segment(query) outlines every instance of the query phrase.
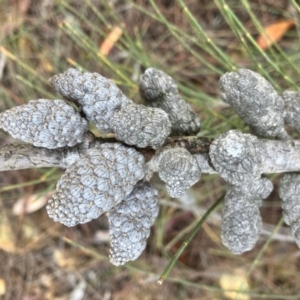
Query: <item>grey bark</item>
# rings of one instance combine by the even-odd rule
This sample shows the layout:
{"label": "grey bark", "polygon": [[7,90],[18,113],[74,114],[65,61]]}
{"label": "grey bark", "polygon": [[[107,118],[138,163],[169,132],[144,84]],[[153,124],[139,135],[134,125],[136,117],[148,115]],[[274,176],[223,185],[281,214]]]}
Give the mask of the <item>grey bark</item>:
{"label": "grey bark", "polygon": [[[92,149],[103,143],[103,139],[96,139],[87,145],[81,144],[71,148],[68,147],[55,149],[51,149],[36,147],[30,144],[10,144],[0,147],[0,171],[13,170],[25,169],[32,168],[55,167],[61,168],[65,169],[66,168],[81,157],[85,155],[88,149]],[[112,142],[114,140],[108,139]]]}
{"label": "grey bark", "polygon": [[281,140],[267,140],[261,139],[263,140],[259,140],[264,150],[262,154],[263,156],[263,173],[269,173],[299,172],[300,170],[300,140],[289,140],[285,141]]}
{"label": "grey bark", "polygon": [[[116,142],[115,138],[95,138],[91,137],[89,141],[71,148],[67,147],[66,148],[52,149],[40,148],[27,144],[11,144],[0,147],[0,171],[47,167],[53,167],[66,168],[81,157],[85,155],[88,149],[93,149],[105,142]],[[296,140],[284,141],[259,139],[257,143],[262,147],[261,153],[263,160],[263,164],[262,173],[266,174],[271,173],[296,172],[300,170],[300,140]],[[166,140],[163,147],[182,147],[188,150],[191,154],[195,154],[202,170],[202,173],[216,173],[210,160],[208,155],[210,145],[212,141],[206,138],[200,137],[171,137]],[[136,150],[143,154],[148,163],[155,156],[155,151],[149,148],[141,149],[136,148]]]}

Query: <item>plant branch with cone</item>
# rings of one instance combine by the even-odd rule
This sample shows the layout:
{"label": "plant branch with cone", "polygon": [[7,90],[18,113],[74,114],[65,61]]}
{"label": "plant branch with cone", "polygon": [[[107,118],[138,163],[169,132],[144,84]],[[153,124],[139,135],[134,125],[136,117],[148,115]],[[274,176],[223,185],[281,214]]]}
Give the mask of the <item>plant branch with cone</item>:
{"label": "plant branch with cone", "polygon": [[[74,68],[50,78],[50,84],[74,106],[63,100],[39,99],[0,113],[0,127],[14,137],[26,143],[6,145],[0,148],[0,171],[46,167],[58,167],[66,170],[57,183],[56,190],[46,208],[50,218],[67,226],[73,226],[91,221],[104,213],[108,213],[111,241],[110,259],[113,264],[122,265],[139,257],[146,245],[146,241],[159,210],[159,196],[155,187],[150,181],[153,173],[157,171],[171,197],[180,197],[205,174],[219,174],[228,184],[222,211],[221,238],[224,245],[234,254],[240,254],[253,248],[259,237],[262,222],[259,209],[263,201],[273,190],[272,182],[263,176],[272,173],[300,172],[300,141],[293,140],[285,129],[285,124],[300,131],[300,120],[297,113],[300,109],[300,95],[296,92],[286,91],[280,96],[268,81],[255,72],[244,69],[224,74],[220,80],[221,99],[235,109],[237,113],[253,131],[253,135],[233,130],[222,134],[213,140],[196,136],[200,129],[200,119],[180,95],[173,79],[162,71],[150,68],[140,77],[139,92],[147,106],[136,104],[125,96],[112,81],[96,73],[84,73]],[[296,240],[300,246],[300,213],[298,201],[300,197],[300,173],[284,174],[280,186],[280,196],[283,200],[284,219],[291,227]],[[114,133],[114,138],[95,137],[88,129],[88,123],[94,123],[101,132]]]}

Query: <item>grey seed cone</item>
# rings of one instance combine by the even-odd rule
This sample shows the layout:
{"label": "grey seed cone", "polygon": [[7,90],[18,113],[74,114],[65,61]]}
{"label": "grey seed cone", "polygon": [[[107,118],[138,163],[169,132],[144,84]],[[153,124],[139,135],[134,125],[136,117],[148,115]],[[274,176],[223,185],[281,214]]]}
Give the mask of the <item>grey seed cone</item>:
{"label": "grey seed cone", "polygon": [[[254,204],[250,204],[243,199],[236,196],[235,204],[228,204],[225,200],[223,207],[223,212],[229,215],[227,217],[222,219],[221,232],[221,237],[223,245],[229,249],[231,253],[236,254],[241,254],[247,251],[252,250],[256,243],[259,237],[259,233],[261,229],[262,222],[258,206]],[[231,214],[228,213],[232,211],[232,206],[238,206],[240,209]]]}
{"label": "grey seed cone", "polygon": [[183,195],[191,186],[200,180],[201,174],[201,170],[198,165],[197,160],[194,156],[189,153],[186,149],[182,148],[171,148],[169,149],[165,149],[160,152],[157,159],[158,165],[158,173],[160,178],[166,183],[166,187],[168,192],[171,197],[179,197]]}
{"label": "grey seed cone", "polygon": [[252,182],[237,186],[229,185],[226,193],[222,210],[221,237],[223,245],[227,247],[233,254],[240,254],[252,250],[258,240],[262,225],[262,221],[259,209],[262,203],[262,199],[268,197],[273,188],[272,182],[266,178],[262,178]]}
{"label": "grey seed cone", "polygon": [[253,180],[259,179],[261,175],[263,166],[262,155],[263,149],[257,144],[257,137],[249,134],[244,134],[236,130],[231,130],[216,137],[210,147],[209,155],[214,167],[223,179],[232,184],[236,185]]}
{"label": "grey seed cone", "polygon": [[132,192],[120,203],[111,209],[108,214],[109,222],[109,231],[111,238],[110,260],[112,264],[119,266],[124,264],[129,261],[137,259],[145,248],[146,246],[146,241],[150,233],[150,228],[155,221],[159,211],[158,196],[158,192],[154,186],[149,183],[139,182],[134,188]]}
{"label": "grey seed cone", "polygon": [[292,234],[294,237],[299,248],[300,248],[300,173],[287,173],[282,175],[280,182],[279,189],[279,193],[281,200],[282,198],[282,203],[283,215],[285,223],[291,227]]}
{"label": "grey seed cone", "polygon": [[126,147],[118,143],[108,143],[100,145],[97,149],[90,150],[88,154],[81,158],[69,167],[57,183],[56,192],[46,207],[49,216],[58,222],[70,227],[78,224],[87,222],[98,217],[103,213],[108,211],[123,200],[132,190],[135,184],[144,177],[144,157],[133,148]]}
{"label": "grey seed cone", "polygon": [[141,96],[147,103],[147,105],[160,108],[167,112],[172,125],[172,135],[194,135],[198,133],[201,125],[200,118],[192,111],[190,107],[179,94],[177,87],[172,77],[161,71],[154,68],[148,68],[140,78],[139,89]]}
{"label": "grey seed cone", "polygon": [[282,97],[285,103],[284,118],[285,123],[294,129],[298,132],[300,132],[300,121],[299,117],[300,111],[300,91],[294,92],[296,91],[287,91],[283,92]]}
{"label": "grey seed cone", "polygon": [[262,137],[270,137],[284,139],[290,138],[284,128],[284,117],[283,113],[284,107],[284,102],[269,82],[259,74],[247,69],[241,69],[236,72],[228,72],[221,76],[219,83],[222,100],[232,106],[240,117],[251,127],[254,133]]}
{"label": "grey seed cone", "polygon": [[110,119],[116,111],[129,104],[132,103],[112,81],[96,73],[90,73],[86,72],[84,73],[74,68],[70,68],[66,72],[54,76],[49,80],[51,85],[62,95],[79,105],[89,121],[95,123],[100,130],[104,132],[112,132],[110,125]]}
{"label": "grey seed cone", "polygon": [[37,100],[33,100],[26,104],[14,107],[0,114],[0,127],[7,132],[13,137],[32,144],[38,147],[44,147],[50,149],[58,148],[67,146],[71,147],[83,141],[88,128],[88,124],[86,120],[71,106],[62,100],[54,100],[41,99]]}
{"label": "grey seed cone", "polygon": [[130,145],[134,145],[140,148],[149,147],[156,149],[163,145],[164,141],[169,135],[171,131],[171,124],[166,113],[162,110],[158,108],[144,107],[146,106],[133,104],[124,107],[119,111],[115,113],[111,119],[111,126],[118,140]]}

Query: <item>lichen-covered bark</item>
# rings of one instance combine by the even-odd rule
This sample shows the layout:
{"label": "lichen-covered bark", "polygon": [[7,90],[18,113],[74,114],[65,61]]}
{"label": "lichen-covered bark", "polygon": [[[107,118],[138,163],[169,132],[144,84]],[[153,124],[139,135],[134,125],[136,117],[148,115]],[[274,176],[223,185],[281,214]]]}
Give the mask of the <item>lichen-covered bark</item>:
{"label": "lichen-covered bark", "polygon": [[[105,142],[116,142],[115,138],[92,138],[89,142],[70,148],[64,148],[52,149],[40,148],[27,144],[13,144],[0,147],[0,171],[23,169],[31,168],[52,167],[66,168],[79,158],[85,155],[88,149],[93,149]],[[263,157],[261,173],[265,174],[274,173],[295,172],[300,171],[300,140],[294,140],[286,141],[257,139],[257,144],[261,149],[260,154]],[[209,157],[209,151],[212,140],[201,137],[169,137],[165,142],[163,147],[181,147],[186,149],[197,158],[199,164],[203,174],[208,173],[217,173]],[[145,158],[146,162],[150,162],[155,156],[155,150],[148,148],[137,149]],[[155,172],[155,164],[153,166]]]}
{"label": "lichen-covered bark", "polygon": [[[50,150],[45,148],[35,147],[29,144],[11,144],[0,147],[0,171],[13,170],[32,168],[51,167],[66,168],[88,152],[87,150],[96,148],[101,144],[107,142],[116,142],[116,138],[99,138],[91,137],[89,141],[71,148],[68,147],[64,148],[52,149]],[[164,144],[164,147],[182,147],[194,154],[207,154],[209,149],[210,143],[207,138],[187,137],[173,137],[167,139]],[[156,152],[153,149],[147,148],[137,149],[136,150],[144,155],[146,161],[150,161]]]}
{"label": "lichen-covered bark", "polygon": [[73,152],[73,157],[79,158],[80,156],[78,152],[74,151],[74,149],[69,151],[64,148],[52,150],[44,148],[35,147],[29,144],[8,144],[0,148],[0,171],[13,170],[32,168],[50,167],[54,167],[67,168],[67,158],[72,154],[69,152]]}
{"label": "lichen-covered bark", "polygon": [[291,140],[285,141],[281,140],[267,140],[261,139],[263,140],[259,140],[262,148],[263,162],[263,173],[274,173],[293,172],[300,171],[300,140]]}

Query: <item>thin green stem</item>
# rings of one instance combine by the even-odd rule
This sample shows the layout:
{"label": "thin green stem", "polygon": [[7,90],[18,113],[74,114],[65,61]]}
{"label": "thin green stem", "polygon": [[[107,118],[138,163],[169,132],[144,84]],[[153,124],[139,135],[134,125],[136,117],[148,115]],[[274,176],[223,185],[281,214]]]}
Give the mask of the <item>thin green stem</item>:
{"label": "thin green stem", "polygon": [[[211,55],[221,63],[226,66],[227,70],[234,70],[238,69],[236,67],[228,56],[217,46],[216,45],[203,29],[199,23],[195,18],[184,2],[185,1],[179,0],[177,0],[177,2],[190,23],[192,28],[193,28],[194,32],[204,40],[207,45],[210,45],[209,51]],[[215,53],[211,52],[214,51]]]}
{"label": "thin green stem", "polygon": [[233,30],[243,44],[245,49],[254,62],[257,66],[263,73],[266,78],[271,82],[273,86],[279,88],[277,84],[269,75],[264,68],[262,68],[261,64],[257,63],[256,58],[252,55],[250,47],[247,45],[246,40],[250,43],[255,50],[267,61],[272,68],[282,76],[285,81],[286,81],[294,87],[296,87],[295,82],[281,70],[280,66],[273,62],[269,56],[261,49],[253,38],[236,15],[228,5],[225,0],[215,0],[215,2],[218,6],[220,10]]}
{"label": "thin green stem", "polygon": [[249,277],[251,275],[255,268],[259,263],[263,255],[267,249],[269,245],[272,240],[273,235],[277,233],[277,232],[281,227],[283,223],[283,217],[278,223],[271,234],[268,239],[264,244],[262,248],[259,252],[255,259],[251,265],[251,266],[247,273],[247,277]]}
{"label": "thin green stem", "polygon": [[[275,42],[274,43],[274,47],[277,51],[279,54],[278,56],[271,46],[270,51],[272,55],[276,60],[276,65],[283,64],[282,59],[284,59],[288,62],[290,67],[292,67],[299,75],[300,71],[298,67],[286,54],[279,45]],[[261,33],[263,33],[264,29],[258,19],[253,12],[249,3],[248,0],[242,0],[242,3],[251,18],[251,19],[257,30]]]}
{"label": "thin green stem", "polygon": [[181,246],[175,254],[163,272],[158,281],[158,284],[161,285],[164,281],[173,267],[180,256],[184,250],[199,231],[202,225],[213,211],[218,207],[223,200],[225,194],[219,198],[206,212],[199,221],[192,232],[188,235],[187,239],[183,242]]}
{"label": "thin green stem", "polygon": [[298,13],[300,13],[300,7],[295,0],[291,0],[291,2],[296,9],[297,9]]}
{"label": "thin green stem", "polygon": [[204,58],[199,55],[180,37],[178,33],[175,32],[170,24],[163,15],[157,6],[155,2],[156,1],[150,0],[150,2],[152,6],[159,18],[161,23],[163,23],[174,37],[180,42],[182,46],[186,48],[189,52],[209,69],[215,73],[221,75],[223,74],[223,71],[218,69],[211,64],[207,62]]}
{"label": "thin green stem", "polygon": [[20,81],[25,85],[29,87],[33,90],[35,90],[42,95],[48,98],[49,99],[53,99],[54,97],[53,93],[50,93],[46,91],[46,90],[42,88],[38,85],[36,85],[22,76],[18,75],[16,75],[16,79]]}
{"label": "thin green stem", "polygon": [[51,181],[57,181],[57,178],[46,179],[43,177],[40,179],[34,180],[17,184],[6,186],[2,188],[0,188],[0,192],[9,191],[14,189],[21,188],[27,186],[32,186],[36,184],[47,182],[48,184]]}
{"label": "thin green stem", "polygon": [[181,238],[196,226],[198,222],[199,221],[195,220],[194,221],[182,230],[166,245],[164,249],[165,251],[169,251],[175,244],[181,240]]}
{"label": "thin green stem", "polygon": [[[178,283],[184,286],[192,287],[200,290],[213,292],[214,293],[221,293],[228,292],[233,291],[231,292],[236,292],[236,290],[224,290],[219,287],[208,285],[201,284],[197,282],[192,282],[181,278],[177,278],[169,277],[167,281]],[[88,255],[95,258],[100,261],[107,261],[108,257],[103,255],[97,251],[93,249],[80,244],[66,237],[61,238],[68,244],[74,247],[79,249]],[[255,292],[244,291],[240,291],[240,295],[248,295],[255,298],[260,299],[299,299],[299,294],[289,295],[285,295],[271,294],[267,293],[263,294]],[[143,274],[151,275],[156,277],[157,275],[156,273],[146,269],[146,268],[142,269],[139,265],[126,264],[124,267],[129,270],[137,272]],[[214,210],[218,205],[221,198],[215,203]],[[275,234],[276,228],[274,232]]]}
{"label": "thin green stem", "polygon": [[[259,264],[263,255],[267,249],[269,245],[272,240],[273,235],[280,229],[283,223],[283,217],[278,223],[269,237],[267,241],[266,241],[256,257],[250,267],[247,273],[247,278],[249,278],[254,270]],[[242,288],[242,286],[240,286],[237,291],[239,296],[243,291]]]}

